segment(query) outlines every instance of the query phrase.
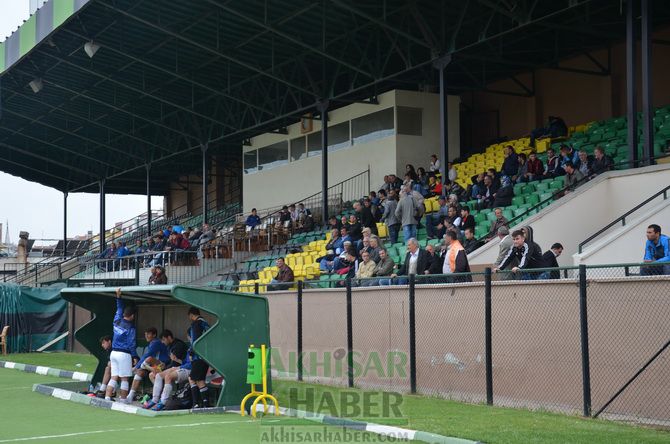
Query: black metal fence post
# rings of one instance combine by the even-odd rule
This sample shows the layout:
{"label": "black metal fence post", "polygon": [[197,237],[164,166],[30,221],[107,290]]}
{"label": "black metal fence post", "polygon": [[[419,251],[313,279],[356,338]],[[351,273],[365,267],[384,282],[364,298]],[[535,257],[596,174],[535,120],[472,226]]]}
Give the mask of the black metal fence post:
{"label": "black metal fence post", "polygon": [[590,373],[589,350],[588,327],[587,294],[586,265],[579,265],[579,284],[580,306],[580,330],[581,342],[582,364],[583,394],[583,416],[587,417],[591,417],[591,388]]}
{"label": "black metal fence post", "polygon": [[254,292],[257,296],[259,293],[259,284],[260,283],[256,282],[254,284]]}
{"label": "black metal fence post", "polygon": [[347,339],[347,364],[348,384],[349,388],[354,387],[353,349],[353,339],[352,332],[353,328],[352,315],[352,297],[351,278],[346,278],[346,305]]}
{"label": "black metal fence post", "polygon": [[409,359],[410,365],[410,385],[411,393],[415,394],[417,391],[416,356],[416,324],[415,301],[415,275],[410,273],[409,278],[409,351],[410,355]]}
{"label": "black metal fence post", "polygon": [[493,405],[493,384],[492,361],[492,279],[492,269],[487,267],[485,270],[485,352],[486,374],[486,391],[487,405]]}
{"label": "black metal fence post", "polygon": [[139,260],[137,257],[135,260],[135,285],[138,286],[140,285],[140,265]]}
{"label": "black metal fence post", "polygon": [[297,367],[298,381],[303,381],[303,311],[303,281],[298,281],[297,292]]}

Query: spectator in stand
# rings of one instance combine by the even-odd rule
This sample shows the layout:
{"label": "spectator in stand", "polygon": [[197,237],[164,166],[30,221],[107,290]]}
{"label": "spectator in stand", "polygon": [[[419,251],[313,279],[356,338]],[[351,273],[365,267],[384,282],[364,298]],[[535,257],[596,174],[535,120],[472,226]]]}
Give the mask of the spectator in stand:
{"label": "spectator in stand", "polygon": [[446,229],[448,226],[457,227],[461,225],[462,220],[461,215],[462,211],[459,211],[458,207],[452,204],[449,204],[448,209],[447,217],[445,218],[444,223],[443,231],[441,234],[441,238],[443,239],[446,233]]}
{"label": "spectator in stand", "polygon": [[[386,250],[382,248],[379,252],[379,260],[376,264],[372,274],[373,277],[386,277],[391,275],[393,271],[395,264],[392,258],[389,257]],[[380,284],[380,279],[375,280],[368,280],[362,283],[363,286],[371,286]]]}
{"label": "spectator in stand", "polygon": [[532,152],[529,156],[527,164],[527,169],[524,181],[528,182],[542,179],[544,172],[544,167],[541,160],[537,158],[536,153]]}
{"label": "spectator in stand", "polygon": [[494,208],[494,212],[496,219],[491,223],[491,227],[487,235],[487,239],[491,239],[496,236],[500,227],[508,227],[509,223],[507,219],[503,216],[503,212],[501,208]]}
{"label": "spectator in stand", "polygon": [[495,168],[489,168],[486,173],[491,179],[492,184],[495,188],[496,189],[500,187],[501,183],[500,178],[501,174],[498,174]]}
{"label": "spectator in stand", "polygon": [[[467,254],[463,246],[458,240],[458,234],[452,230],[448,230],[444,237],[444,241],[446,249],[439,259],[441,264],[441,274],[448,275],[455,273],[469,273],[470,269],[467,258]],[[438,278],[440,282],[448,283],[471,282],[471,276],[445,276],[442,278]]]}
{"label": "spectator in stand", "polygon": [[430,269],[431,263],[431,258],[429,253],[425,250],[421,249],[416,238],[410,238],[407,242],[407,252],[402,265],[397,274],[390,274],[396,284],[400,285],[404,285],[408,283],[408,279],[405,277],[411,274],[420,275],[424,275],[426,271]]}
{"label": "spectator in stand", "polygon": [[564,192],[567,193],[574,190],[576,186],[576,184],[584,178],[583,174],[574,166],[572,162],[567,162],[564,166],[566,173],[564,177],[564,186],[568,189]]}
{"label": "spectator in stand", "polygon": [[381,202],[381,200],[378,196],[377,198],[377,193],[374,191],[370,191],[369,196],[370,197],[368,197],[371,202],[371,204],[376,206],[379,207]]}
{"label": "spectator in stand", "polygon": [[363,202],[363,206],[360,210],[360,215],[361,225],[364,227],[370,228],[371,232],[376,235],[378,234],[376,223],[376,215],[377,209],[372,207],[371,199],[365,198]]}
{"label": "spectator in stand", "polygon": [[[544,268],[558,268],[559,266],[557,259],[562,253],[564,247],[559,243],[554,243],[551,247],[551,249],[544,253],[542,257],[543,263]],[[539,279],[560,279],[560,270],[544,271],[539,277]]]}
{"label": "spectator in stand", "polygon": [[267,286],[268,291],[277,291],[286,290],[290,288],[293,284],[294,280],[294,274],[291,268],[287,265],[286,265],[283,257],[281,257],[276,260],[276,265],[278,269],[277,275],[272,279],[271,284]]}
{"label": "spectator in stand", "polygon": [[453,162],[448,162],[447,165],[448,172],[447,175],[448,181],[454,184],[458,176],[457,172],[453,164]]}
{"label": "spectator in stand", "polygon": [[386,199],[384,207],[384,212],[382,216],[382,220],[387,226],[389,234],[390,243],[397,243],[398,239],[398,235],[401,225],[401,221],[396,215],[396,211],[398,203],[398,199],[395,190],[391,190],[388,195],[388,199]]}
{"label": "spectator in stand", "polygon": [[427,197],[439,196],[442,195],[442,183],[434,176],[430,176],[428,182],[428,190]]}
{"label": "spectator in stand", "polygon": [[560,149],[561,155],[561,165],[565,170],[565,165],[568,161],[572,163],[576,169],[579,169],[580,161],[579,157],[579,153],[570,146],[563,144]]}
{"label": "spectator in stand", "polygon": [[439,230],[442,228],[444,220],[448,215],[448,211],[449,207],[447,205],[446,196],[440,196],[438,199],[439,207],[438,211],[432,214],[427,214],[425,219],[426,229],[428,239],[434,239],[439,237]]}
{"label": "spectator in stand", "polygon": [[140,239],[139,239],[135,241],[135,246],[132,253],[136,255],[144,253],[147,251],[146,247],[145,247]]}
{"label": "spectator in stand", "polygon": [[560,164],[560,158],[556,154],[554,148],[549,148],[547,151],[547,162],[544,175],[545,178],[551,178],[559,176],[566,174]]}
{"label": "spectator in stand", "polygon": [[[374,270],[377,264],[370,258],[370,253],[367,251],[361,251],[361,258],[362,260],[359,264],[355,276],[356,279],[362,279],[369,278],[373,277]],[[364,283],[358,280],[357,285],[361,286]]]}
{"label": "spectator in stand", "polygon": [[[433,245],[429,244],[424,248],[430,254],[430,268],[423,273],[433,275],[441,274],[442,264],[442,259],[438,253]],[[426,281],[424,280],[420,280],[419,283],[439,283],[432,280]]]}
{"label": "spectator in stand", "polygon": [[507,177],[503,177],[502,182],[502,187],[498,189],[494,195],[494,199],[492,203],[492,207],[497,207],[501,206],[503,207],[511,205],[514,192],[511,180]]}
{"label": "spectator in stand", "polygon": [[331,230],[334,229],[338,231],[338,234],[342,226],[341,222],[340,222],[336,216],[331,216],[329,219],[329,225],[328,225]]}
{"label": "spectator in stand", "polygon": [[371,260],[373,260],[376,264],[379,260],[379,253],[382,248],[382,243],[379,237],[375,235],[371,235],[369,240],[369,244],[370,248],[369,251]]}
{"label": "spectator in stand", "polygon": [[428,176],[423,167],[419,167],[417,170],[417,180],[415,184],[414,191],[419,192],[422,196],[426,196],[428,192]]}
{"label": "spectator in stand", "polygon": [[489,174],[484,177],[484,182],[483,187],[481,190],[481,194],[479,194],[477,198],[479,209],[489,208],[492,206],[495,199],[495,195],[499,188],[493,184],[493,180]]}
{"label": "spectator in stand", "polygon": [[413,165],[411,164],[406,164],[405,176],[409,176],[409,179],[414,182],[416,182],[418,177],[417,173]]}
{"label": "spectator in stand", "polygon": [[503,176],[507,176],[511,178],[517,175],[519,167],[518,157],[515,151],[513,146],[509,145],[504,149],[505,158],[503,162],[501,173]]}
{"label": "spectator in stand", "polygon": [[535,140],[547,137],[555,138],[568,136],[568,129],[563,119],[555,116],[548,116],[547,125],[544,127],[537,128],[531,131],[530,136],[530,145],[535,148]]}
{"label": "spectator in stand", "polygon": [[[661,234],[661,228],[658,224],[653,224],[648,226],[646,233],[647,239],[645,246],[644,263],[658,262],[670,262],[670,238],[668,236]],[[641,275],[666,275],[670,274],[670,263],[659,266],[649,266],[641,267]]]}
{"label": "spectator in stand", "polygon": [[436,174],[440,172],[440,162],[436,154],[432,154],[429,166],[429,171],[435,174]]}
{"label": "spectator in stand", "polygon": [[601,146],[597,146],[594,151],[594,156],[595,158],[592,165],[592,171],[593,177],[600,174],[613,169],[614,163],[611,157],[605,154],[604,150]]}
{"label": "spectator in stand", "polygon": [[460,231],[463,236],[465,229],[470,228],[475,229],[476,223],[474,217],[470,214],[470,210],[468,206],[463,206],[461,210],[461,222],[459,226]]}
{"label": "spectator in stand", "polygon": [[470,228],[467,228],[464,233],[464,240],[462,245],[465,250],[466,254],[469,254],[473,252],[477,249],[481,247],[485,242],[475,239],[474,229]]}
{"label": "spectator in stand", "polygon": [[351,240],[348,232],[348,228],[344,225],[340,230],[340,237],[333,243],[335,252],[337,255],[341,254],[344,249],[344,243],[347,242],[351,243]]}
{"label": "spectator in stand", "polygon": [[116,251],[115,270],[119,270],[128,268],[127,260],[125,261],[122,259],[130,255],[130,251],[127,247],[125,242],[120,242]]}
{"label": "spectator in stand", "polygon": [[475,200],[480,199],[483,194],[484,188],[485,187],[484,182],[485,173],[481,173],[476,176],[473,176],[472,181],[472,185],[470,189],[470,199]]}
{"label": "spectator in stand", "polygon": [[157,265],[153,268],[155,269],[152,275],[149,279],[149,285],[165,285],[168,283],[168,279],[164,269],[161,265]]}
{"label": "spectator in stand", "polygon": [[584,177],[590,177],[592,173],[593,157],[588,155],[583,149],[578,152],[578,156],[580,161],[579,170]]}
{"label": "spectator in stand", "polygon": [[417,228],[417,221],[415,217],[415,214],[417,210],[417,206],[409,187],[405,187],[401,193],[400,201],[398,203],[395,213],[396,218],[399,219],[403,230],[404,239],[416,238]]}
{"label": "spectator in stand", "polygon": [[392,189],[398,191],[401,189],[402,185],[402,180],[394,174],[390,174],[389,177],[390,189]]}
{"label": "spectator in stand", "polygon": [[[531,280],[535,278],[529,270],[543,268],[542,253],[540,249],[536,248],[537,244],[532,241],[532,229],[525,227],[529,235],[527,239],[523,230],[517,230],[512,233],[513,245],[506,256],[499,265],[492,271],[497,272],[508,267],[511,267],[511,272],[517,274],[523,280]],[[518,265],[512,267],[513,259],[517,259]]]}
{"label": "spectator in stand", "polygon": [[291,215],[289,211],[288,206],[284,205],[280,211],[279,213],[279,217],[276,224],[277,228],[279,228],[288,227],[291,220]]}
{"label": "spectator in stand", "polygon": [[[356,247],[360,243],[363,236],[362,231],[362,226],[356,215],[353,214],[349,216],[349,220],[347,226],[347,230],[351,241]],[[360,207],[360,204],[357,205]]]}
{"label": "spectator in stand", "polygon": [[497,235],[499,239],[499,253],[497,258],[493,264],[494,268],[499,268],[502,262],[507,256],[509,251],[513,245],[513,240],[510,234],[508,226],[503,226],[497,229]]}
{"label": "spectator in stand", "polygon": [[513,182],[520,183],[527,182],[528,167],[527,162],[527,156],[523,153],[518,154],[518,159],[519,167],[516,175],[512,177]]}

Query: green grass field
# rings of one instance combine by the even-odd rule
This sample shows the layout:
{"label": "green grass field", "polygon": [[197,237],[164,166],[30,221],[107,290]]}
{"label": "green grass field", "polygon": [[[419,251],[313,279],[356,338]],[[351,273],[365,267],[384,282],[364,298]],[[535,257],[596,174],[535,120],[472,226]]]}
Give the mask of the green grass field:
{"label": "green grass field", "polygon": [[[163,443],[201,441],[227,443],[262,443],[262,433],[274,426],[294,426],[310,430],[321,426],[289,418],[266,417],[262,420],[252,420],[232,414],[200,415],[148,418],[80,405],[31,392],[33,383],[61,381],[55,378],[0,368],[0,443],[37,441],[70,443],[78,439],[94,443],[136,443],[140,440],[156,439]],[[402,427],[490,443],[601,443],[605,444],[626,443],[670,443],[670,432],[604,421],[547,413],[473,405],[417,396],[405,396],[401,410],[407,422]],[[50,354],[10,355],[7,360],[91,373],[95,365],[94,359],[87,355],[67,354]],[[335,399],[343,393],[343,389],[275,380],[275,393],[282,405],[287,405],[290,388],[297,388],[299,393],[313,387],[317,393],[329,392]],[[358,432],[358,436],[346,442],[383,442],[375,435]],[[374,422],[385,423],[381,418]]]}

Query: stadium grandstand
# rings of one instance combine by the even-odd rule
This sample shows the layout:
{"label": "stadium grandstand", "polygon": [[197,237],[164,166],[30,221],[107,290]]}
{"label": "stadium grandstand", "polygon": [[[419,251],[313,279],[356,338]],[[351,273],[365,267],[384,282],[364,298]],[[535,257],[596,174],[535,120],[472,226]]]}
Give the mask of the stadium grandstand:
{"label": "stadium grandstand", "polygon": [[[382,379],[354,373],[351,356],[336,376],[305,358],[292,370],[273,369],[273,377],[342,386],[389,390],[492,405],[546,410],[663,426],[670,424],[668,373],[670,256],[670,90],[670,2],[659,0],[473,1],[266,1],[48,0],[0,46],[0,171],[62,191],[63,197],[63,217],[63,239],[31,256],[34,240],[22,238],[23,258],[5,261],[3,282],[30,287],[64,286],[69,315],[62,347],[72,351],[92,350],[74,331],[91,320],[96,309],[76,292],[102,298],[110,287],[131,288],[147,319],[183,331],[161,289],[151,290],[153,284],[182,285],[223,296],[265,297],[269,306],[269,337],[284,363],[303,351],[402,352],[408,356],[408,373]],[[98,193],[101,227],[87,239],[68,238],[68,193]],[[115,227],[104,227],[107,194],[147,195],[147,211]],[[164,210],[151,209],[151,195],[164,196]]]}

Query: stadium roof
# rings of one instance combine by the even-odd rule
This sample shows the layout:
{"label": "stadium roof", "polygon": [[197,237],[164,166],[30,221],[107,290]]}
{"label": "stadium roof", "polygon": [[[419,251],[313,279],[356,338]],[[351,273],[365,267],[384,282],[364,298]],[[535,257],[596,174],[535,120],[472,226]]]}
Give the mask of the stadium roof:
{"label": "stadium roof", "polygon": [[[607,46],[625,37],[625,14],[619,2],[608,0],[533,1],[529,0],[434,0],[359,2],[348,0],[313,1],[185,0],[177,2],[150,0],[51,0],[0,47],[0,164],[3,171],[62,190],[97,192],[99,179],[106,178],[107,193],[145,193],[146,164],[151,163],[152,187],[160,191],[179,175],[201,171],[201,148],[204,144],[224,162],[241,157],[241,142],[248,137],[294,123],[305,113],[314,112],[317,101],[327,99],[333,108],[366,99],[391,88],[416,89],[437,83],[433,62],[443,54],[453,56],[446,73],[449,93],[484,89],[493,80],[513,77],[518,88],[507,93],[531,96],[535,89],[512,76],[542,66],[608,76],[608,63],[593,59],[593,69],[558,68],[558,60]],[[670,1],[654,1],[654,23],[666,23],[670,15]]]}

